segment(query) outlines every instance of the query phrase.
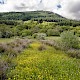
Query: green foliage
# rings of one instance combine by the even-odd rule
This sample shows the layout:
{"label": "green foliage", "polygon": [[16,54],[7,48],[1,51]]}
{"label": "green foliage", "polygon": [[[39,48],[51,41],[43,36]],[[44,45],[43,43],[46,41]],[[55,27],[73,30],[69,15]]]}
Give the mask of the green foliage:
{"label": "green foliage", "polygon": [[7,25],[0,25],[0,38],[10,38],[13,34],[11,29],[10,26],[8,28]]}
{"label": "green foliage", "polygon": [[46,34],[44,33],[37,33],[33,34],[33,37],[40,40],[44,40],[46,38]]}
{"label": "green foliage", "polygon": [[38,33],[35,33],[32,35],[34,39],[35,38],[36,38]]}
{"label": "green foliage", "polygon": [[30,30],[32,30],[32,34],[37,33],[39,32],[40,28],[36,26],[35,27]]}
{"label": "green foliage", "polygon": [[63,17],[57,14],[52,13],[54,12],[44,11],[31,11],[27,12],[14,12],[4,13],[0,13],[0,20],[21,20],[25,21],[30,20],[34,20],[35,22],[35,20],[41,23],[43,21],[51,21],[49,22],[54,21],[60,21],[61,19],[65,19]]}
{"label": "green foliage", "polygon": [[44,22],[38,25],[40,29],[50,29],[55,28],[55,24],[57,23],[53,22],[45,22],[44,20]]}
{"label": "green foliage", "polygon": [[32,34],[31,31],[32,30],[23,29],[25,30],[22,30],[20,34],[21,34],[22,37],[29,36]]}
{"label": "green foliage", "polygon": [[0,30],[0,38],[2,38],[2,32]]}
{"label": "green foliage", "polygon": [[36,22],[38,21],[34,21],[30,20],[28,21],[24,21],[23,26],[23,28],[28,29],[34,28],[38,23]]}
{"label": "green foliage", "polygon": [[9,25],[17,25],[18,24],[17,20],[28,21],[29,20],[38,21],[38,23],[42,23],[43,21],[52,22],[58,22],[56,24],[61,26],[65,26],[63,25],[68,26],[74,26],[72,27],[80,26],[80,22],[79,21],[71,20],[65,18],[59,15],[52,12],[46,11],[31,11],[27,12],[14,12],[4,13],[0,13],[0,24],[4,24],[2,23]]}
{"label": "green foliage", "polygon": [[77,36],[80,37],[80,31],[79,29],[76,33]]}
{"label": "green foliage", "polygon": [[4,24],[0,24],[0,38],[7,38],[15,36],[22,36],[22,37],[26,36],[30,36],[34,34],[35,33],[45,33],[49,36],[58,36],[64,31],[71,30],[69,31],[74,31],[77,36],[79,36],[80,34],[79,35],[80,31],[80,27],[79,26],[75,27],[69,26],[60,26],[56,25],[56,22],[47,22],[43,21],[43,23],[39,23],[36,21],[28,20],[30,21],[23,21],[25,22],[20,21],[16,21],[21,23],[16,26],[13,26]]}
{"label": "green foliage", "polygon": [[61,38],[63,46],[63,47],[68,48],[78,48],[79,44],[79,40],[77,36],[73,34],[75,33],[74,32],[68,31],[63,31],[65,32],[61,33]]}
{"label": "green foliage", "polygon": [[0,20],[0,24],[12,25],[16,25],[15,26],[19,23],[17,21],[11,20]]}
{"label": "green foliage", "polygon": [[53,29],[48,29],[47,34],[49,36],[59,36],[60,34],[61,33],[57,30]]}
{"label": "green foliage", "polygon": [[39,32],[42,33],[46,33],[47,31],[46,27],[45,29],[40,29]]}

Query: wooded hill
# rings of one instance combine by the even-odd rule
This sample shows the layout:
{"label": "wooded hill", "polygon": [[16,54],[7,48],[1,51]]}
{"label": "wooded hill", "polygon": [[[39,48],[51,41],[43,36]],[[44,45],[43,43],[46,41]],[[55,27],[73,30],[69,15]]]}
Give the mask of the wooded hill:
{"label": "wooded hill", "polygon": [[[52,12],[46,11],[30,11],[28,12],[10,12],[4,13],[0,13],[0,23],[7,23],[9,22],[10,25],[11,23],[14,24],[15,22],[15,24],[17,23],[13,20],[19,20],[26,21],[30,20],[42,22],[42,21],[53,22],[57,22],[57,24],[61,26],[66,25],[75,26],[73,27],[78,26],[80,25],[80,22],[75,20],[72,20],[65,18],[58,14]],[[7,22],[5,22],[5,21],[6,21]]]}

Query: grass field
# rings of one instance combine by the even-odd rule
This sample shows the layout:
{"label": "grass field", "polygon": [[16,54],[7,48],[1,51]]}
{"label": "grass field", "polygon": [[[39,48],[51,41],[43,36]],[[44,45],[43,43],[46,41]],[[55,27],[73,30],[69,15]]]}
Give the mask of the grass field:
{"label": "grass field", "polygon": [[11,68],[8,72],[7,74],[8,80],[80,80],[80,60],[78,59],[68,57],[67,54],[66,55],[63,51],[57,50],[52,47],[41,44],[43,43],[37,42],[33,42],[35,43],[30,44],[29,48],[25,50],[12,61],[16,64],[16,66]]}
{"label": "grass field", "polygon": [[57,40],[58,41],[62,38],[55,36],[54,37],[52,36],[50,37],[46,37],[47,40],[55,40],[56,41]]}

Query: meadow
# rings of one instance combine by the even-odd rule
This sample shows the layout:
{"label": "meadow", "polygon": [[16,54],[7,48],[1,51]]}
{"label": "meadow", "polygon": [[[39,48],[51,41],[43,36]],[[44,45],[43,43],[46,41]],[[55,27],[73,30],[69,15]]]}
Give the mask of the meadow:
{"label": "meadow", "polygon": [[62,51],[58,50],[57,50],[54,48],[46,45],[39,42],[32,42],[34,43],[30,44],[29,48],[24,50],[21,54],[16,57],[18,58],[14,58],[13,61],[15,64],[16,62],[16,66],[11,68],[12,69],[8,70],[7,75],[7,80],[80,80],[80,59],[77,59],[69,57],[69,56]]}
{"label": "meadow", "polygon": [[[44,40],[33,39],[33,37],[30,39],[25,38],[27,37],[20,39],[22,38],[8,38],[2,39],[1,37],[0,42],[0,44],[6,44],[7,46],[6,52],[1,53],[0,56],[0,79],[3,80],[80,80],[80,59],[75,57],[75,58],[72,57],[67,54],[69,53],[66,53],[66,51],[56,48],[58,46],[54,45],[54,41],[60,42],[61,41],[61,37],[53,36],[55,37],[51,36],[53,37],[46,37],[45,40]],[[3,49],[5,49],[5,45],[3,45]]]}

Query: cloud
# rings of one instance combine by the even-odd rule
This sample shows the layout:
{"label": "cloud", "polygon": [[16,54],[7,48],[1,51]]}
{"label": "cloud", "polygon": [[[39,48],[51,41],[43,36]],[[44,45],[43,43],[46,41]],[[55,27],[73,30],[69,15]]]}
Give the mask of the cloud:
{"label": "cloud", "polygon": [[[0,8],[0,12],[6,12],[17,11],[18,12],[27,11],[42,10],[52,11],[61,15],[68,18],[72,19],[76,19],[80,20],[80,0],[15,0],[17,1],[11,0],[7,0],[6,4],[4,4],[2,5],[1,3]],[[56,7],[59,5],[61,5],[61,8]]]}
{"label": "cloud", "polygon": [[[59,0],[53,0],[55,1],[51,0],[42,0],[42,2],[40,3],[41,0],[15,0],[17,1],[11,0],[7,0],[7,4],[1,5],[0,4],[0,12],[2,12],[6,11],[4,12],[9,11],[27,11],[27,9],[34,10],[52,10],[57,2]],[[1,10],[1,9],[2,7],[4,10],[5,11]]]}
{"label": "cloud", "polygon": [[53,12],[57,13],[63,16],[71,19],[75,19],[80,20],[80,0],[68,0],[70,1],[66,0],[62,0],[60,3],[60,5],[63,7],[58,10],[54,9]]}
{"label": "cloud", "polygon": [[[80,19],[80,1],[73,1],[73,5],[71,1],[68,5],[69,6],[70,6],[69,10],[68,8],[68,13],[72,15],[74,19]],[[71,6],[70,5],[71,3]]]}
{"label": "cloud", "polygon": [[[33,10],[38,10],[36,9],[37,8],[38,1],[35,0],[21,0],[20,2],[17,0],[18,2],[17,2],[14,4],[14,9],[15,9],[15,11],[23,12],[22,11],[33,11]],[[18,2],[19,2],[19,3]]]}

